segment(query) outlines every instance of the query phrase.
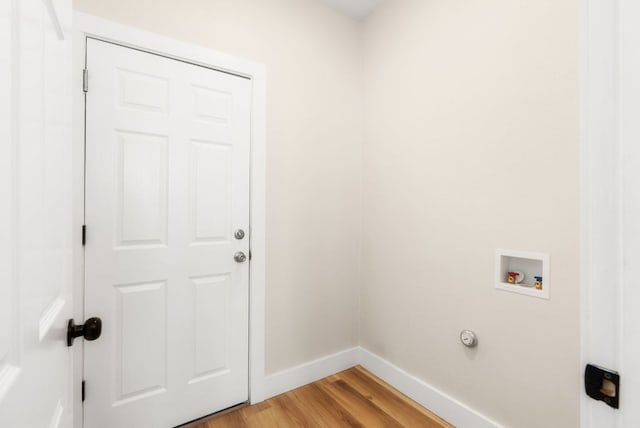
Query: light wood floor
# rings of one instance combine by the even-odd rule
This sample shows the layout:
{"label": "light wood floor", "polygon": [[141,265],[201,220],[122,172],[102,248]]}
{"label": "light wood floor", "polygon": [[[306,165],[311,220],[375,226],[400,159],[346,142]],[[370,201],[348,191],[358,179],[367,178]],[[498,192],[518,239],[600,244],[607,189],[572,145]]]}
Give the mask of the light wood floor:
{"label": "light wood floor", "polygon": [[259,404],[238,409],[209,420],[192,428],[325,428],[353,427],[374,428],[452,428],[454,427],[400,393],[364,369],[358,366],[273,398]]}

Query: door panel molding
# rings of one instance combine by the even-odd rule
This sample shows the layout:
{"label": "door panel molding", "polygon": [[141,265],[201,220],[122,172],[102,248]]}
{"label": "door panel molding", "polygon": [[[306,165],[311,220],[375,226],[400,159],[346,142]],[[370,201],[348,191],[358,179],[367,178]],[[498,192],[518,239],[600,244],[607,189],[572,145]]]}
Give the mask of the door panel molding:
{"label": "door panel molding", "polygon": [[[249,394],[252,404],[264,400],[264,328],[265,276],[265,161],[266,127],[266,71],[263,65],[198,46],[119,24],[89,15],[77,12],[73,16],[74,27],[73,78],[74,118],[74,159],[73,163],[74,185],[74,242],[73,249],[74,293],[75,298],[74,316],[84,320],[84,254],[82,244],[82,226],[84,222],[84,165],[85,99],[82,82],[83,71],[86,63],[86,42],[88,37],[109,42],[250,79],[252,88],[251,112],[250,207],[250,244],[252,257],[250,266],[249,353]],[[203,120],[224,120],[224,94],[207,94],[201,103]],[[81,404],[81,393],[82,369],[76,364],[74,403]],[[75,427],[83,427],[82,405],[76,405]],[[75,347],[75,358],[83,359],[81,347]],[[136,100],[127,100],[137,108],[152,108],[137,105]],[[91,240],[91,225],[87,226],[87,240]],[[154,112],[163,106],[156,106],[158,100],[145,100],[155,102]],[[91,75],[90,69],[88,90],[91,91]],[[90,395],[90,384],[86,392]]]}

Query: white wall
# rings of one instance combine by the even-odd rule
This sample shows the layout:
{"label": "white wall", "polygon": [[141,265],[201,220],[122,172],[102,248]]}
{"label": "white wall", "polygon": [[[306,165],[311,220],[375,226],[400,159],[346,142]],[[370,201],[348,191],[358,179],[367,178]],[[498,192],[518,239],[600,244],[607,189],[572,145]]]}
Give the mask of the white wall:
{"label": "white wall", "polygon": [[256,0],[236,1],[214,0],[74,0],[74,9],[267,64],[268,77],[267,100],[267,193],[266,372],[270,373],[357,345],[357,295],[361,200],[361,128],[360,41],[357,23],[314,1],[286,0]]}
{"label": "white wall", "polygon": [[[579,211],[578,64],[578,0],[556,0],[400,0],[387,2],[363,24],[365,99],[363,284],[361,303],[361,345],[506,426],[520,428],[577,427],[579,423],[580,372],[579,359]],[[551,257],[551,299],[547,301],[493,289],[494,250],[499,247],[549,253]],[[479,335],[479,347],[471,351],[459,344],[458,335],[462,328],[474,329]]]}

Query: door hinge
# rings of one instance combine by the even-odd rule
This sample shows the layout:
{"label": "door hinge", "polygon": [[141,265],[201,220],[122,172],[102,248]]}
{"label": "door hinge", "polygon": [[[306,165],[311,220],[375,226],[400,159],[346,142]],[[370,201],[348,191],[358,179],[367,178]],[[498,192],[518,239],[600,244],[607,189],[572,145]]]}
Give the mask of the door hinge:
{"label": "door hinge", "polygon": [[85,69],[83,69],[83,90],[85,93],[88,92],[88,71],[85,67]]}
{"label": "door hinge", "polygon": [[85,399],[85,382],[83,379],[81,387],[81,394],[82,400],[84,403]]}
{"label": "door hinge", "polygon": [[82,246],[85,246],[86,242],[86,225],[82,225]]}

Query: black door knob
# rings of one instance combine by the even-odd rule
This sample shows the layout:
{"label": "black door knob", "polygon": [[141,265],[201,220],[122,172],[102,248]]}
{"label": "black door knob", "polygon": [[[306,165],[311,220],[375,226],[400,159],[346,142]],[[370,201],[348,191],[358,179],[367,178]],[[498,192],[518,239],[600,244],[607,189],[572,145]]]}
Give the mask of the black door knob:
{"label": "black door knob", "polygon": [[67,336],[67,345],[72,346],[75,338],[82,336],[85,340],[92,341],[97,339],[100,337],[102,328],[102,322],[100,318],[96,317],[92,317],[86,321],[84,325],[76,325],[73,319],[70,319],[68,323]]}

